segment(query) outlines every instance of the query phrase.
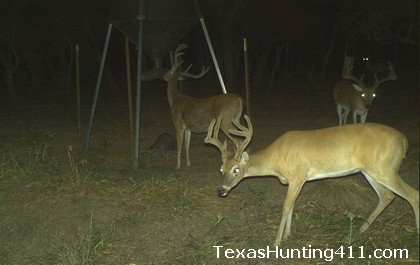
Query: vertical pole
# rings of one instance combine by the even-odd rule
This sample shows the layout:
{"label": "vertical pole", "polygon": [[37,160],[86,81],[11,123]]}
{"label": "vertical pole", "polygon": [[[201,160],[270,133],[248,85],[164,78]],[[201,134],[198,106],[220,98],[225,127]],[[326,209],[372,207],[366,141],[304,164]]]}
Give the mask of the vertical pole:
{"label": "vertical pole", "polygon": [[136,169],[138,169],[139,163],[139,157],[140,149],[139,151],[140,141],[140,111],[141,89],[141,81],[142,65],[143,35],[143,26],[145,18],[144,5],[144,0],[139,0],[139,14],[137,18],[138,20],[138,38],[137,53],[138,51],[137,58],[137,67],[136,100],[136,109],[135,140],[135,159],[134,164]]}
{"label": "vertical pole", "polygon": [[285,66],[286,78],[288,79],[290,75],[289,70],[288,62],[289,60],[289,39],[286,44],[286,51],[285,62]]}
{"label": "vertical pole", "polygon": [[250,118],[251,115],[250,100],[250,94],[249,77],[249,73],[248,54],[248,50],[247,39],[245,38],[243,39],[244,51],[244,62],[245,80],[246,98],[247,110],[247,114]]}
{"label": "vertical pole", "polygon": [[125,39],[125,45],[126,65],[127,89],[128,103],[129,126],[130,130],[130,140],[132,148],[131,155],[131,159],[135,160],[134,159],[134,148],[135,144],[134,137],[134,127],[133,110],[132,93],[131,76],[130,57],[129,44],[129,40],[126,36]]}
{"label": "vertical pole", "polygon": [[81,113],[80,106],[80,72],[79,53],[79,45],[76,45],[75,48],[75,58],[76,84],[76,91],[77,109],[77,114],[78,128],[79,134],[80,136],[81,124],[81,116],[80,111]]}
{"label": "vertical pole", "polygon": [[106,38],[103,51],[102,56],[100,67],[97,79],[96,87],[94,97],[93,103],[91,109],[90,117],[87,132],[85,145],[84,149],[85,153],[88,150],[90,139],[93,121],[96,107],[99,93],[100,85],[102,77],[104,65],[106,57],[109,41],[112,28],[112,24],[109,24],[108,27]]}
{"label": "vertical pole", "polygon": [[218,78],[222,88],[223,93],[226,94],[227,92],[220,70],[217,59],[215,55],[213,47],[209,36],[205,22],[201,11],[197,0],[194,0],[194,2],[196,9],[197,14],[199,17],[202,28],[206,39],[207,43],[213,62],[214,63]]}

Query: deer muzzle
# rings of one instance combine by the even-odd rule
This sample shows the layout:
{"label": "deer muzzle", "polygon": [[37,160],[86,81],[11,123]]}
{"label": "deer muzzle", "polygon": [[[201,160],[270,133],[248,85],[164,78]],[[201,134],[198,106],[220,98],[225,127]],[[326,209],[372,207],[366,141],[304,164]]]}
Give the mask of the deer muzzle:
{"label": "deer muzzle", "polygon": [[227,189],[222,186],[221,187],[220,186],[218,190],[218,194],[220,197],[224,197],[227,196],[228,192],[228,189]]}

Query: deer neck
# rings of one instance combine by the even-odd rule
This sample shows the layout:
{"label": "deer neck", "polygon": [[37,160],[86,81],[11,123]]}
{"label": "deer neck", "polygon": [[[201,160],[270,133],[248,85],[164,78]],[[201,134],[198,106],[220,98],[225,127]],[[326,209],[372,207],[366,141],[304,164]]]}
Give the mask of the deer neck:
{"label": "deer neck", "polygon": [[249,155],[249,160],[246,166],[245,175],[244,177],[259,176],[275,176],[279,175],[275,172],[273,168],[271,156],[268,151],[263,150],[261,150],[256,152]]}
{"label": "deer neck", "polygon": [[167,94],[170,107],[172,107],[174,102],[179,95],[181,94],[179,91],[179,85],[177,77],[175,78],[173,77],[168,81]]}

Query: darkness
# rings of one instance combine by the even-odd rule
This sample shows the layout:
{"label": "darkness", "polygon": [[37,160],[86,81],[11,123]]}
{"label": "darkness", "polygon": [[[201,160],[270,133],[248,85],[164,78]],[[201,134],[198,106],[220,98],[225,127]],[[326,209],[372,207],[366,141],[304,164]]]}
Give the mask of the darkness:
{"label": "darkness", "polygon": [[[291,84],[295,82],[317,81],[327,84],[323,93],[330,93],[332,84],[340,79],[345,46],[347,42],[349,53],[359,60],[366,55],[378,60],[392,60],[402,77],[410,78],[411,86],[405,89],[418,93],[419,53],[419,2],[414,0],[371,0],[316,1],[304,0],[293,1],[271,0],[254,1],[246,0],[202,0],[199,1],[227,88],[240,93],[243,86],[243,38],[247,38],[249,46],[250,78],[253,85],[260,87],[260,93],[275,93],[278,84]],[[136,1],[109,0],[95,1],[70,0],[56,1],[14,0],[2,4],[0,20],[0,93],[2,106],[9,111],[32,105],[40,110],[48,105],[64,108],[75,105],[75,44],[80,46],[80,77],[83,96],[82,101],[87,109],[91,103],[108,23],[131,19],[137,10]],[[112,99],[118,99],[114,93],[123,98],[125,91],[125,79],[124,36],[117,30],[113,30],[104,75],[104,86],[111,91]],[[198,20],[181,40],[190,46],[184,58],[195,65],[193,69],[198,69],[200,65],[211,65],[211,58]],[[134,78],[136,70],[136,48],[131,44],[131,64]],[[218,82],[213,70],[206,79],[217,88]],[[146,55],[144,61],[144,69],[151,68],[151,58]],[[167,39],[168,31],[152,32]],[[166,55],[162,60],[167,68],[169,61]],[[164,15],[166,8],[158,7]],[[216,90],[208,93],[213,94],[220,90]]]}

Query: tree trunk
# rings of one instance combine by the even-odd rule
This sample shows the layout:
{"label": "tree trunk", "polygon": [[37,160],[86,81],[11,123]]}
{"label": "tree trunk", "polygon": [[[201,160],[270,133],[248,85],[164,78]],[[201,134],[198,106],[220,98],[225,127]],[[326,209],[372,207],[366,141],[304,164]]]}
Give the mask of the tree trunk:
{"label": "tree trunk", "polygon": [[331,55],[333,51],[335,44],[336,39],[338,31],[338,26],[337,24],[334,28],[333,33],[330,40],[329,47],[324,58],[323,64],[322,66],[322,70],[321,75],[322,73],[322,78],[325,79],[327,75],[327,71],[328,65],[330,61]]}
{"label": "tree trunk", "polygon": [[14,79],[14,74],[19,64],[19,61],[15,50],[12,48],[11,52],[13,53],[13,57],[6,56],[4,53],[0,53],[0,61],[3,65],[5,70],[4,81],[7,87],[8,95],[10,103],[13,104],[17,103],[18,97],[16,89],[16,87]]}

